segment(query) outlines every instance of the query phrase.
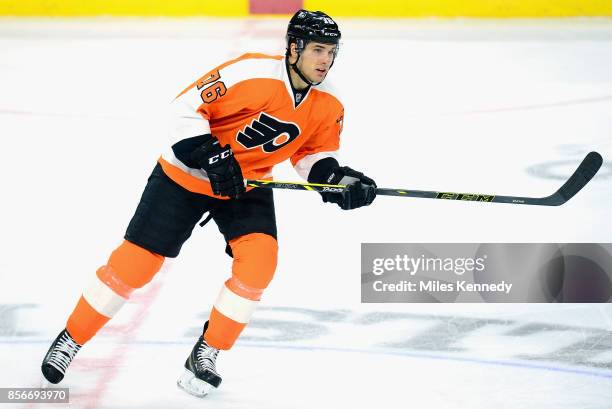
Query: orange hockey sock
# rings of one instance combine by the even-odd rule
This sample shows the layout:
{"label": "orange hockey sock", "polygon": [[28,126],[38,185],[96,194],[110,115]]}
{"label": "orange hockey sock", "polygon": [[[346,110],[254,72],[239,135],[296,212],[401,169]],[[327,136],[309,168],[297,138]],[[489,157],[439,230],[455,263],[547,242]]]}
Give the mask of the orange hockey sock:
{"label": "orange hockey sock", "polygon": [[134,289],[139,288],[148,283],[159,270],[165,258],[125,240],[110,256],[107,265],[100,267],[96,273],[96,277],[90,286],[86,288],[69,318],[66,325],[67,330],[77,343],[82,345],[90,339],[116,314],[125,303]]}
{"label": "orange hockey sock", "polygon": [[205,335],[206,341],[213,347],[226,350],[231,348],[247,324],[263,293],[272,279],[276,268],[278,248],[277,241],[271,236],[260,232],[241,236],[229,242],[234,258],[232,276],[223,286],[211,312],[208,328]]}

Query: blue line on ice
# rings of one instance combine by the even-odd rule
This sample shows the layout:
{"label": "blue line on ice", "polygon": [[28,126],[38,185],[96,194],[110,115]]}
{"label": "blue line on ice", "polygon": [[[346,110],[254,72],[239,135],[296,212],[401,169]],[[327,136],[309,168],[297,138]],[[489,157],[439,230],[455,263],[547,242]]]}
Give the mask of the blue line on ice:
{"label": "blue line on ice", "polygon": [[[403,351],[384,349],[359,349],[312,346],[299,346],[283,345],[268,343],[253,343],[249,341],[235,344],[239,347],[280,349],[287,350],[317,351],[351,353],[401,356],[414,358],[452,361],[472,363],[486,365],[511,367],[525,369],[531,369],[595,377],[612,379],[612,371],[607,370],[585,369],[581,369],[559,366],[554,366],[523,361],[507,361],[470,357],[452,356],[443,354],[427,353],[422,353],[410,351]],[[174,345],[192,345],[191,341],[139,341],[131,343],[133,345],[163,346]],[[48,344],[49,340],[33,340],[17,342],[8,340],[0,340],[0,344],[14,345],[33,344]]]}

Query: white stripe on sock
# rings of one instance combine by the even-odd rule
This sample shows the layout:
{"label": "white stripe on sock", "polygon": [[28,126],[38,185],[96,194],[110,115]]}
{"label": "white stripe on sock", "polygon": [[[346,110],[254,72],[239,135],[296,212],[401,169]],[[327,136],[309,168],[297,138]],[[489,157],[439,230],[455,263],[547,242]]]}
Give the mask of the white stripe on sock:
{"label": "white stripe on sock", "polygon": [[127,300],[116,293],[110,288],[96,277],[90,286],[85,289],[83,296],[85,299],[96,311],[105,316],[111,318],[120,310]]}
{"label": "white stripe on sock", "polygon": [[222,288],[214,305],[217,310],[225,316],[237,322],[245,324],[249,322],[252,314],[258,303],[258,302],[241,297],[230,290],[224,285]]}

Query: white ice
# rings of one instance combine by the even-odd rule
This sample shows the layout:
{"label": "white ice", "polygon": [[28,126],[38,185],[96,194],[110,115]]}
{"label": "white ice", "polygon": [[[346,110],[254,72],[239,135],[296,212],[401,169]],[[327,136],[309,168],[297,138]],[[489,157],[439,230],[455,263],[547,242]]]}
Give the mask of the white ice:
{"label": "white ice", "polygon": [[[379,197],[371,207],[348,213],[321,203],[316,193],[276,191],[280,254],[278,270],[253,321],[232,351],[220,354],[219,369],[224,377],[221,388],[202,401],[178,391],[174,382],[219,289],[230,272],[231,260],[223,253],[224,243],[213,224],[197,229],[177,260],[172,260],[77,357],[62,385],[70,388],[72,408],[404,408],[605,409],[612,403],[612,309],[610,305],[500,304],[430,304],[372,305],[360,303],[360,243],[365,242],[553,242],[612,242],[612,164],[607,160],[596,179],[566,205],[556,208]],[[164,109],[176,94],[213,66],[246,52],[282,53],[284,19],[111,20],[22,20],[0,19],[0,176],[2,183],[0,254],[0,387],[36,386],[41,359],[96,270],[120,241],[157,157],[166,145]],[[346,110],[342,162],[373,176],[382,187],[544,196],[557,189],[587,152],[595,149],[608,159],[612,153],[612,19],[570,19],[554,21],[340,20],[344,38],[340,55],[328,78],[342,94]],[[276,179],[296,181],[298,177],[287,163],[276,167]],[[44,405],[2,406],[30,408]]]}

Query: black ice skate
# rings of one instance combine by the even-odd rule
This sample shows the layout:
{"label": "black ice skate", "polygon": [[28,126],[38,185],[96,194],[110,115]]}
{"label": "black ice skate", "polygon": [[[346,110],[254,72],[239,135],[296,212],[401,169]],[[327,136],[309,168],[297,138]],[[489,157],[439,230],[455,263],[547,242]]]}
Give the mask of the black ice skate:
{"label": "black ice skate", "polygon": [[[212,388],[216,388],[220,385],[222,380],[216,369],[216,361],[219,350],[208,345],[204,339],[203,335],[201,335],[193,348],[191,353],[185,363],[185,370],[178,380],[177,385],[188,393],[198,397],[204,397],[209,393]],[[203,333],[207,331],[208,322],[205,323]]]}
{"label": "black ice skate", "polygon": [[41,369],[44,376],[48,382],[55,384],[59,383],[63,379],[67,369],[74,357],[81,347],[81,345],[77,344],[67,331],[63,330],[57,337],[50,347],[42,362]]}

